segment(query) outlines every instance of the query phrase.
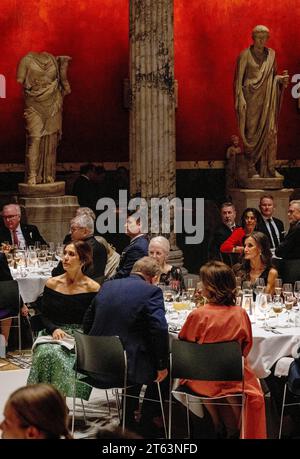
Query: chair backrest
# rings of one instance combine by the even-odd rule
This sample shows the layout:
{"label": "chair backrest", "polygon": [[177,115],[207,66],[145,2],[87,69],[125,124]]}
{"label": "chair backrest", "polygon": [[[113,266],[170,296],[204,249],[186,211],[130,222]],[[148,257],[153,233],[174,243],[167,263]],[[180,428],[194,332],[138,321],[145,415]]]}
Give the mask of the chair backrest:
{"label": "chair backrest", "polygon": [[126,353],[119,337],[115,336],[91,336],[84,334],[80,331],[74,331],[74,335],[76,344],[76,361],[77,371],[88,375],[95,379],[103,381],[105,383],[111,382],[113,387],[123,387],[124,383],[124,375],[126,375],[127,366]]}
{"label": "chair backrest", "polygon": [[207,343],[201,344],[178,340],[172,341],[172,352],[171,356],[172,362],[171,378],[179,378],[210,381],[243,381],[243,361],[241,347],[239,343],[235,341],[212,343]]}
{"label": "chair backrest", "polygon": [[7,281],[0,281],[0,308],[10,310],[12,313],[12,315],[17,315],[19,312],[20,301],[18,283],[16,280],[9,280]]}

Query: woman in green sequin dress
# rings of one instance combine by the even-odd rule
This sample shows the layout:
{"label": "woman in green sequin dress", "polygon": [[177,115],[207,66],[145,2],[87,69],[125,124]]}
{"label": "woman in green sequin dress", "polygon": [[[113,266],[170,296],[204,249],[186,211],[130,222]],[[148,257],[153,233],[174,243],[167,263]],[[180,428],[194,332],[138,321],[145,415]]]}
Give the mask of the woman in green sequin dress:
{"label": "woman in green sequin dress", "polygon": [[[46,284],[42,300],[41,317],[45,328],[39,335],[51,335],[56,341],[73,335],[73,329],[81,329],[84,313],[99,290],[99,284],[88,277],[84,275],[84,271],[89,267],[92,261],[92,248],[83,240],[69,243],[64,250],[63,261],[64,274],[49,279]],[[64,396],[73,396],[74,386],[74,370],[75,356],[74,349],[70,350],[60,344],[50,343],[43,343],[36,346],[33,353],[32,365],[27,383],[32,384],[43,382],[53,384]],[[79,380],[76,386],[76,396],[88,400],[92,387]]]}

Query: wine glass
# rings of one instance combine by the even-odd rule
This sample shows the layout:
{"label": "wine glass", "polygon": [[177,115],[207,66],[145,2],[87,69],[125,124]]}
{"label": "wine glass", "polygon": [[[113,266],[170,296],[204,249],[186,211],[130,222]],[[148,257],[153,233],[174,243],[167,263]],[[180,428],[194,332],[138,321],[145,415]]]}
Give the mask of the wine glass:
{"label": "wine glass", "polygon": [[256,295],[263,293],[265,286],[265,280],[262,278],[257,278],[255,282],[255,291]]}
{"label": "wine glass", "polygon": [[38,259],[37,254],[35,250],[29,250],[27,257],[28,257],[28,264],[33,267],[33,270],[31,271],[34,271],[38,265]]}
{"label": "wine glass", "polygon": [[291,327],[290,315],[290,311],[293,307],[294,302],[294,298],[292,294],[287,293],[285,296],[284,301],[284,305],[288,315],[287,320],[286,327]]}
{"label": "wine glass", "polygon": [[194,279],[187,279],[187,295],[189,300],[192,301],[194,297],[195,289],[195,283]]}
{"label": "wine glass", "polygon": [[297,305],[299,309],[300,306],[300,281],[296,281],[294,285],[294,295],[297,300]]}
{"label": "wine glass", "polygon": [[281,295],[282,291],[282,280],[281,278],[277,278],[275,281],[275,294],[277,295]]}
{"label": "wine glass", "polygon": [[282,312],[283,308],[283,304],[282,299],[279,295],[275,295],[274,297],[274,301],[272,307],[272,308],[276,315],[276,326],[279,326],[279,314]]}
{"label": "wine glass", "polygon": [[282,292],[284,299],[287,295],[292,294],[293,290],[293,287],[291,283],[284,283],[282,287]]}
{"label": "wine glass", "polygon": [[259,301],[257,301],[257,305],[259,310],[264,314],[264,319],[263,326],[264,328],[268,327],[267,320],[267,314],[270,310],[272,306],[272,296],[268,294],[264,294],[264,293],[260,295]]}

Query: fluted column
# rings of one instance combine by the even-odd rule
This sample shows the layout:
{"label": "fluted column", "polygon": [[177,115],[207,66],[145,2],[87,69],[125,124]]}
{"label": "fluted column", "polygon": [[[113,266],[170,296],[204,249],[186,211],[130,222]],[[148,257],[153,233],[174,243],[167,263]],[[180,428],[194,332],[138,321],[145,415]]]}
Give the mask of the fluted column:
{"label": "fluted column", "polygon": [[[174,57],[173,12],[173,0],[130,0],[130,187],[132,195],[139,195],[148,200],[153,197],[161,198],[166,197],[170,199],[175,198],[176,186],[175,127]],[[176,248],[174,232],[170,239],[172,249]]]}

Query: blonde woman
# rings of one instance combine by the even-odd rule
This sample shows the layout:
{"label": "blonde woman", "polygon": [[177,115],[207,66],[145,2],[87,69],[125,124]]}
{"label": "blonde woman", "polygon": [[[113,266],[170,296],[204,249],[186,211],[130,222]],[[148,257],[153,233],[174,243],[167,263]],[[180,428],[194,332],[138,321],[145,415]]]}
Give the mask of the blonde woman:
{"label": "blonde woman", "polygon": [[170,265],[167,261],[169,255],[170,249],[170,245],[168,239],[162,236],[158,236],[151,239],[149,245],[148,252],[149,256],[155,259],[158,263],[160,267],[161,272],[159,282],[166,285],[175,290],[184,290],[185,288],[183,276],[180,268]]}

